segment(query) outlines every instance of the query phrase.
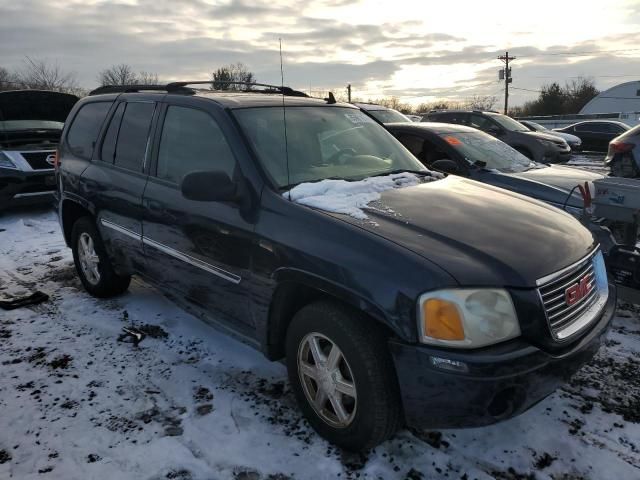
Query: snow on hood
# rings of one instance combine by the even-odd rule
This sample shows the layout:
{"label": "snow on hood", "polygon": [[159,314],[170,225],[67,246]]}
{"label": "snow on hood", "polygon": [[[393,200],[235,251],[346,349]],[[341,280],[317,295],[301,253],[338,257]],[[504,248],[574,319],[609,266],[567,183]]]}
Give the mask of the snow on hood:
{"label": "snow on hood", "polygon": [[388,190],[417,185],[421,183],[441,179],[445,176],[437,172],[425,171],[425,177],[406,172],[382,176],[370,177],[357,181],[336,180],[330,179],[309,183],[302,183],[282,195],[297,203],[329,212],[345,214],[355,218],[363,220],[369,217],[362,211],[370,203],[381,199],[380,193]]}

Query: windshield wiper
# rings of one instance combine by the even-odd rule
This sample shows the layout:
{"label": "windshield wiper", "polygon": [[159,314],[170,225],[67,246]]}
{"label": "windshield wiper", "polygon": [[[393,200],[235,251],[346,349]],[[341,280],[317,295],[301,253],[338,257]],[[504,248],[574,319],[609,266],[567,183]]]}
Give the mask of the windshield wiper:
{"label": "windshield wiper", "polygon": [[427,170],[422,170],[402,169],[394,169],[394,170],[377,173],[378,174],[369,175],[365,178],[369,177],[373,177],[403,173],[410,173],[418,175],[426,176],[431,174],[431,171]]}

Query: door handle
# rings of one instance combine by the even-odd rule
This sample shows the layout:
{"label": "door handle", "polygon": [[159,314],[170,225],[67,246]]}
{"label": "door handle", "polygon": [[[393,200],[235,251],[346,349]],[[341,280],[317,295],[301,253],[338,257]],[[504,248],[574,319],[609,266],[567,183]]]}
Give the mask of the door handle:
{"label": "door handle", "polygon": [[148,200],[147,203],[147,208],[151,211],[156,213],[160,213],[164,210],[163,206],[160,202],[153,200]]}

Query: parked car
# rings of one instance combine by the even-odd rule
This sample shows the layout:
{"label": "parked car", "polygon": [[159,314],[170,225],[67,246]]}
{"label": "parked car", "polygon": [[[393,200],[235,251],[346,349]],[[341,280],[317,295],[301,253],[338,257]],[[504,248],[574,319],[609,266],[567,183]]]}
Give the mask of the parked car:
{"label": "parked car", "polygon": [[377,120],[383,124],[395,122],[411,122],[413,120],[396,110],[379,105],[366,103],[354,103],[354,105],[363,110],[372,116]]}
{"label": "parked car", "polygon": [[73,106],[79,100],[76,96],[57,92],[33,90],[0,91],[0,210],[15,206],[51,202],[53,198],[52,194],[55,187],[54,166],[55,151],[62,131],[64,121]]}
{"label": "parked car", "polygon": [[582,142],[580,138],[572,134],[547,129],[547,128],[540,124],[532,121],[526,120],[519,120],[519,122],[526,126],[529,130],[557,136],[565,140],[569,145],[572,151],[580,151],[582,147]]}
{"label": "parked car", "polygon": [[422,120],[422,116],[420,115],[406,114],[408,115],[404,115],[412,121],[415,122],[419,122]]}
{"label": "parked car", "polygon": [[489,135],[471,128],[452,124],[422,123],[418,125],[399,123],[386,126],[426,167],[458,175],[535,198],[566,211],[581,221],[592,233],[600,245],[609,274],[618,288],[618,297],[635,304],[640,297],[640,267],[636,267],[640,258],[640,249],[635,247],[636,242],[628,240],[628,223],[621,222],[625,208],[620,212],[608,210],[592,214],[585,210],[584,199],[578,186],[587,185],[591,195],[598,191],[594,182],[608,178],[601,174],[572,167],[542,164],[532,161],[502,142]]}
{"label": "parked car", "polygon": [[427,122],[416,124],[399,123],[386,125],[387,129],[412,153],[427,167],[448,173],[459,175],[529,196],[569,211],[575,215],[582,214],[583,200],[575,185],[603,178],[602,174],[565,166],[544,164],[532,161],[513,148],[485,133],[476,129],[459,125]]}
{"label": "parked car", "polygon": [[609,144],[607,154],[605,158],[605,163],[610,169],[612,175],[619,177],[628,177],[635,178],[640,177],[640,125],[626,131],[621,135],[613,139]]}
{"label": "parked car", "polygon": [[197,315],[261,350],[270,360],[286,359],[291,387],[306,418],[319,433],[333,443],[351,450],[370,448],[392,435],[403,424],[434,428],[486,425],[517,415],[548,395],[595,354],[614,314],[616,288],[608,284],[601,251],[591,235],[575,218],[536,200],[467,179],[430,172],[383,127],[354,106],[333,101],[253,92],[221,93],[176,83],[167,85],[165,91],[98,94],[80,100],[68,117],[60,146],[57,193],[59,221],[83,286],[93,296],[109,297],[126,291],[132,274],[141,276]]}
{"label": "parked car", "polygon": [[606,151],[611,140],[630,129],[630,127],[623,122],[602,120],[595,120],[591,121],[583,121],[570,125],[566,127],[553,129],[554,132],[571,134],[580,138],[582,142],[582,146],[583,150],[600,151]]}
{"label": "parked car", "polygon": [[437,122],[458,124],[473,127],[496,137],[520,152],[525,156],[533,160],[544,163],[559,163],[568,161],[570,157],[570,148],[566,141],[553,135],[531,131],[525,126],[508,116],[493,112],[473,111],[458,111],[448,110],[432,112],[423,117],[423,122]]}

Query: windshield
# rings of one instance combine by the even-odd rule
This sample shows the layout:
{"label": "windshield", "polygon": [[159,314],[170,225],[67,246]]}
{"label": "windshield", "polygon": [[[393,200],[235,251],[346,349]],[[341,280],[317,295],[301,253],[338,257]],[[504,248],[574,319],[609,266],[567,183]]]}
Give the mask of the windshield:
{"label": "windshield", "polygon": [[501,114],[487,113],[487,115],[503,127],[508,130],[513,131],[529,131],[529,129],[525,126],[519,122],[515,120],[510,117]]}
{"label": "windshield", "polygon": [[367,112],[375,118],[382,123],[392,123],[407,122],[411,122],[411,120],[403,114],[395,110],[389,109],[387,110],[367,110]]}
{"label": "windshield", "polygon": [[287,156],[282,107],[237,109],[234,113],[263,166],[281,189],[298,183],[332,179],[359,180],[369,176],[385,174],[400,170],[426,171],[422,164],[405,149],[391,134],[361,111],[350,108],[317,106],[319,107],[287,107],[286,112],[286,126],[289,172],[287,172]]}
{"label": "windshield", "polygon": [[454,148],[471,164],[482,161],[487,169],[493,169],[508,173],[520,172],[528,170],[532,168],[542,168],[543,166],[532,161],[505,143],[489,135],[482,132],[456,132],[442,135],[443,139]]}
{"label": "windshield", "polygon": [[0,121],[0,131],[4,131],[6,132],[13,131],[36,130],[62,130],[64,124],[62,122],[41,120],[8,120],[6,121]]}
{"label": "windshield", "polygon": [[533,130],[538,131],[546,131],[547,129],[541,125],[535,122],[528,121],[526,126],[530,126]]}

